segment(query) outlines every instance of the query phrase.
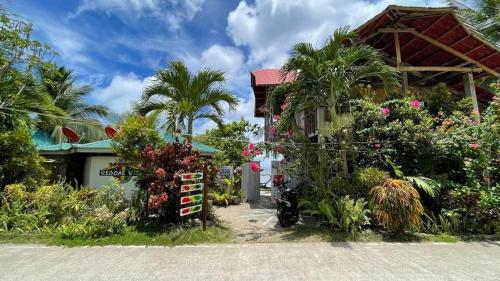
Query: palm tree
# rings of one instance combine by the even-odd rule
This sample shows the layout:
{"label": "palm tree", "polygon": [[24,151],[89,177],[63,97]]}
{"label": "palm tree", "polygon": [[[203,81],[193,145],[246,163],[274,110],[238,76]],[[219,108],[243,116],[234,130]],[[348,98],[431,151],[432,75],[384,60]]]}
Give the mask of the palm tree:
{"label": "palm tree", "polygon": [[[339,101],[343,99],[348,99],[358,85],[370,83],[374,80],[382,81],[388,93],[399,87],[397,71],[392,67],[384,63],[381,53],[369,45],[357,44],[357,34],[348,27],[341,27],[334,31],[324,47],[317,49],[309,43],[300,43],[294,46],[291,56],[281,69],[282,76],[295,75],[296,79],[290,82],[284,83],[274,89],[270,99],[270,108],[275,108],[285,95],[288,102],[288,105],[282,114],[278,130],[283,131],[295,125],[295,117],[298,112],[309,109],[316,109],[320,107],[327,107],[331,116],[330,121],[334,127],[346,128],[344,122],[349,116],[337,116],[341,113]],[[347,163],[344,159],[343,169],[345,175],[347,172]]]}
{"label": "palm tree", "polygon": [[500,45],[500,0],[476,0],[472,1],[472,8],[456,0],[448,0],[450,6],[456,7],[460,15],[473,26],[496,45]]}
{"label": "palm tree", "polygon": [[342,27],[337,29],[329,39],[324,47],[317,49],[309,43],[300,43],[294,46],[291,56],[281,69],[283,77],[291,74],[296,76],[295,80],[276,87],[271,96],[270,102],[274,104],[282,100],[286,94],[291,105],[287,107],[280,118],[286,122],[281,122],[282,130],[286,126],[293,125],[296,113],[309,108],[328,107],[333,121],[335,120],[338,110],[338,101],[343,98],[348,98],[358,85],[369,83],[374,79],[382,81],[387,91],[392,91],[399,86],[396,69],[384,63],[382,56],[379,51],[368,45],[356,45],[357,34],[348,27]]}
{"label": "palm tree", "polygon": [[65,118],[56,118],[44,116],[40,116],[38,126],[41,128],[52,132],[52,138],[60,143],[65,139],[62,133],[62,127],[69,127],[85,137],[83,141],[93,141],[102,139],[104,135],[103,127],[98,118],[106,117],[108,113],[108,109],[101,105],[95,105],[89,104],[83,100],[92,91],[91,87],[87,85],[79,86],[75,86],[76,78],[71,70],[51,64],[43,64],[39,70],[40,76],[44,91],[51,97],[52,104],[65,112]]}
{"label": "palm tree", "polygon": [[202,70],[193,76],[182,61],[172,61],[166,69],[158,71],[155,75],[152,84],[145,90],[141,101],[137,108],[138,113],[145,115],[150,112],[161,112],[167,114],[167,121],[161,126],[172,133],[177,129],[186,128],[187,123],[187,134],[192,136],[193,130],[193,122],[198,119],[209,119],[221,126],[224,113],[224,110],[221,103],[226,102],[230,110],[234,110],[238,104],[238,100],[232,93],[225,89],[221,85],[225,80],[224,73],[220,71],[214,71],[207,68]]}

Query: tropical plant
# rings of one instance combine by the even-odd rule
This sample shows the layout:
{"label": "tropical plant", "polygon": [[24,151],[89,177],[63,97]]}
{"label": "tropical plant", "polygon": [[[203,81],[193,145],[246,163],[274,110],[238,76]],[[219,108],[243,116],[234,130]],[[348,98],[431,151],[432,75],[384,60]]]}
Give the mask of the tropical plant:
{"label": "tropical plant", "polygon": [[59,67],[51,63],[44,63],[39,68],[39,73],[43,89],[50,97],[52,105],[62,110],[65,113],[63,118],[43,115],[39,116],[38,126],[43,129],[51,132],[51,136],[56,142],[61,143],[65,140],[62,130],[63,127],[69,127],[73,129],[78,133],[82,135],[84,142],[95,141],[104,138],[104,130],[99,118],[106,117],[108,113],[108,109],[101,105],[91,105],[84,101],[92,89],[89,85],[76,86],[76,78],[73,72],[63,67]]}
{"label": "tropical plant", "polygon": [[141,161],[141,155],[145,148],[148,147],[157,148],[164,143],[156,128],[156,119],[151,117],[155,115],[145,117],[132,114],[123,121],[118,124],[119,128],[116,135],[113,137],[112,148],[114,152],[118,155],[120,162],[132,167],[137,167]]}
{"label": "tropical plant", "polygon": [[[346,112],[339,102],[349,99],[351,91],[358,86],[371,80],[382,81],[387,92],[393,91],[399,86],[397,71],[392,67],[384,63],[381,53],[371,46],[357,43],[358,35],[347,27],[342,27],[335,30],[323,48],[315,49],[311,43],[300,43],[294,46],[291,56],[283,66],[281,70],[284,76],[291,75],[297,78],[292,81],[284,83],[274,89],[269,100],[270,108],[277,109],[279,104],[286,100],[278,127],[280,132],[284,132],[290,128],[296,127],[295,118],[299,112],[309,109],[316,109],[320,107],[326,107],[331,123],[338,123],[338,115]],[[347,157],[344,153],[342,166],[344,175],[347,176]],[[342,143],[342,139],[337,139],[336,142]]]}
{"label": "tropical plant", "polygon": [[229,166],[238,167],[248,161],[248,157],[242,155],[242,151],[246,148],[249,139],[248,135],[258,136],[260,132],[260,128],[257,124],[252,125],[246,120],[243,119],[224,124],[220,127],[207,130],[202,134],[195,137],[194,140],[201,143],[212,146],[220,151],[214,155],[215,164],[222,166]]}
{"label": "tropical plant", "polygon": [[220,71],[214,71],[207,68],[199,72],[193,76],[182,61],[172,61],[169,65],[167,69],[159,70],[155,75],[152,84],[144,91],[142,99],[137,109],[141,114],[158,111],[165,113],[167,116],[166,122],[161,126],[172,133],[177,129],[187,128],[187,134],[191,135],[193,132],[193,124],[196,119],[208,119],[220,125],[223,121],[224,109],[221,103],[226,103],[230,110],[234,110],[238,104],[238,98],[221,86],[225,80],[224,73]]}
{"label": "tropical plant", "polygon": [[337,28],[324,47],[316,49],[309,43],[300,43],[294,46],[291,56],[281,69],[283,74],[295,75],[296,79],[278,86],[273,92],[270,101],[274,104],[278,103],[282,97],[288,94],[288,104],[281,117],[280,128],[285,129],[294,125],[295,114],[307,108],[316,108],[320,106],[325,106],[330,110],[331,120],[336,119],[336,115],[339,111],[338,104],[339,100],[349,97],[349,92],[358,85],[371,79],[380,79],[388,91],[392,91],[399,85],[396,70],[383,62],[382,56],[379,51],[368,45],[360,44],[356,45],[357,35],[354,31],[350,31],[348,27]]}
{"label": "tropical plant", "polygon": [[392,231],[400,232],[405,230],[414,229],[420,225],[423,212],[423,207],[420,201],[420,197],[417,191],[409,181],[394,179],[386,179],[379,185],[372,188],[370,192],[374,199],[376,204],[374,211],[375,217],[380,224]]}
{"label": "tropical plant", "polygon": [[362,198],[356,200],[352,199],[348,196],[343,196],[332,201],[328,199],[324,199],[318,202],[303,198],[299,201],[299,206],[303,208],[303,212],[307,214],[320,216],[326,219],[331,228],[336,229],[342,232],[355,232],[359,230],[364,226],[369,224],[369,219],[368,215],[370,212],[366,207],[366,201]]}
{"label": "tropical plant", "polygon": [[25,128],[19,128],[9,131],[0,131],[0,192],[7,184],[19,183],[23,183],[32,188],[38,184],[42,184],[47,175],[47,171],[42,165],[44,160],[38,153],[35,146],[32,142],[31,138],[31,134],[29,130]]}
{"label": "tropical plant", "polygon": [[77,189],[59,184],[43,185],[32,191],[23,184],[8,185],[3,193],[0,193],[0,231],[35,232],[58,232],[63,238],[88,237],[100,237],[123,232],[126,227],[131,210],[127,208],[123,188],[117,184],[102,187],[96,190],[87,188]]}
{"label": "tropical plant", "polygon": [[146,193],[146,202],[144,202],[147,207],[143,215],[154,213],[159,214],[164,219],[171,222],[175,222],[179,220],[179,215],[181,191],[181,175],[185,173],[191,173],[199,171],[201,166],[200,152],[192,148],[191,144],[186,139],[183,143],[175,142],[171,143],[167,143],[155,149],[149,146],[142,152],[139,165],[140,169],[136,170],[137,175],[136,180],[136,185]]}
{"label": "tropical plant", "polygon": [[357,188],[362,190],[367,193],[369,189],[381,183],[385,179],[389,177],[388,172],[372,167],[367,167],[365,168],[359,168],[354,171],[353,176],[353,180],[355,185],[360,186]]}
{"label": "tropical plant", "polygon": [[0,6],[0,115],[0,130],[9,130],[21,126],[31,125],[31,113],[63,115],[62,111],[51,104],[50,98],[47,94],[40,90],[39,86],[34,78],[33,69],[45,58],[53,54],[49,47],[36,40],[32,40],[32,25],[11,14]]}

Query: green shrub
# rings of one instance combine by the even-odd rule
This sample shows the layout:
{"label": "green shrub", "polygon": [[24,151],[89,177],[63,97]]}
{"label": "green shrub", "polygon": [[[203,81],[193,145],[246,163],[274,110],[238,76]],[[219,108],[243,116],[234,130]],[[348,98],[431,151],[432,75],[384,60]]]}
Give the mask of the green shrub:
{"label": "green shrub", "polygon": [[43,159],[38,153],[35,146],[31,140],[31,134],[29,130],[25,128],[20,128],[10,131],[0,132],[0,190],[1,192],[6,185],[16,183],[22,183],[32,188],[38,184],[43,183],[43,181],[47,175],[47,171],[42,167]]}
{"label": "green shrub", "polygon": [[359,168],[354,171],[353,176],[355,185],[363,192],[366,193],[373,187],[380,184],[383,180],[389,177],[389,174],[385,171],[372,167],[365,168]]}
{"label": "green shrub", "polygon": [[127,222],[131,212],[125,201],[123,188],[116,184],[98,189],[83,188],[79,190],[60,184],[42,186],[30,192],[25,185],[19,184],[7,186],[1,197],[0,220],[0,230],[5,231],[34,232],[57,229],[61,236],[66,238],[79,237],[98,237],[123,232],[127,226]]}
{"label": "green shrub", "polygon": [[366,208],[366,202],[364,198],[362,198],[355,200],[346,195],[333,201],[326,199],[321,200],[317,203],[314,201],[303,198],[300,201],[299,206],[304,209],[303,212],[313,215],[317,215],[327,220],[332,229],[335,229],[344,232],[355,232],[359,230],[364,226],[370,224],[368,215],[370,211]]}

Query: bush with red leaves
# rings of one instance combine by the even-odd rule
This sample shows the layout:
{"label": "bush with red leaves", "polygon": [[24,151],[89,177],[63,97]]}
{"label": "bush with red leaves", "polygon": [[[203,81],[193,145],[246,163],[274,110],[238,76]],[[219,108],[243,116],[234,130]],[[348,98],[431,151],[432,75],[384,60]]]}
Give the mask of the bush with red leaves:
{"label": "bush with red leaves", "polygon": [[180,206],[180,196],[181,174],[185,173],[198,171],[200,167],[200,155],[198,151],[193,149],[190,143],[186,142],[182,143],[168,143],[156,149],[149,146],[145,148],[141,154],[137,178],[138,187],[146,191],[147,205],[149,211],[157,212],[162,217],[170,221],[176,221],[179,217],[178,213]]}

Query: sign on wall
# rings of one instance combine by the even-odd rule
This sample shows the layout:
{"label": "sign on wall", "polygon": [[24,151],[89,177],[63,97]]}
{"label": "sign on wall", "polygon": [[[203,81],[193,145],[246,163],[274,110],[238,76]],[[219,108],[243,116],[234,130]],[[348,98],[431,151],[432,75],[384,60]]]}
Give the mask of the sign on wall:
{"label": "sign on wall", "polygon": [[132,177],[133,175],[132,170],[128,168],[128,167],[118,163],[110,163],[110,165],[106,168],[99,171],[99,176],[111,176],[116,178],[121,182],[125,182],[129,181]]}
{"label": "sign on wall", "polygon": [[233,178],[233,167],[231,166],[224,166],[220,167],[218,176],[219,176],[220,179],[228,178],[231,179]]}
{"label": "sign on wall", "polygon": [[203,173],[198,172],[196,173],[186,173],[181,175],[181,181],[185,182],[181,186],[181,194],[186,194],[180,198],[180,202],[181,206],[190,204],[194,204],[190,206],[180,208],[180,216],[184,216],[202,211],[202,205],[203,195],[201,192],[203,189],[203,183],[198,182],[203,180]]}

